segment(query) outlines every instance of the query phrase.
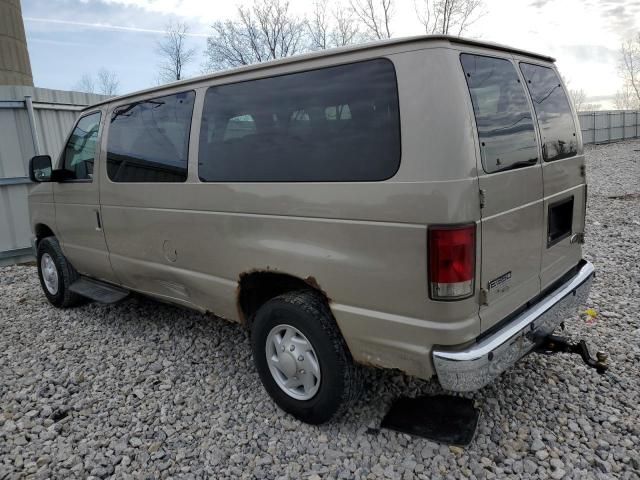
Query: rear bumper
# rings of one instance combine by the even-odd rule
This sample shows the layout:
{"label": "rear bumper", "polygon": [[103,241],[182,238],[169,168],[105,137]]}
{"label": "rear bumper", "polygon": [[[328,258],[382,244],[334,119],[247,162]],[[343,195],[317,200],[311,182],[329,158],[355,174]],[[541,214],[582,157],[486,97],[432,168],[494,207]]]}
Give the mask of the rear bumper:
{"label": "rear bumper", "polygon": [[454,391],[471,391],[479,389],[488,384],[534,348],[539,338],[549,334],[563,321],[575,315],[577,308],[586,302],[594,273],[594,266],[589,262],[585,262],[575,276],[551,292],[540,301],[520,314],[502,328],[461,350],[457,350],[435,347],[433,351],[433,361],[438,379],[444,389]]}

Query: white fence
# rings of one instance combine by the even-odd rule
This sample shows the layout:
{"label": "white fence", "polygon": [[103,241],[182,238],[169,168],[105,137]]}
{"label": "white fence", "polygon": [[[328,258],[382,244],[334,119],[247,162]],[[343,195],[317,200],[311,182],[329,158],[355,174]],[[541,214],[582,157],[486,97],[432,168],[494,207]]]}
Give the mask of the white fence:
{"label": "white fence", "polygon": [[30,182],[27,171],[29,159],[36,154],[48,154],[55,159],[61,150],[65,139],[79,112],[85,106],[99,101],[105,97],[98,95],[19,86],[0,86],[0,265],[26,260],[30,258],[30,232],[27,197]]}
{"label": "white fence", "polygon": [[618,110],[616,111],[606,111],[578,112],[579,121],[583,139],[583,143],[607,143],[632,138],[638,138],[640,135],[640,111]]}

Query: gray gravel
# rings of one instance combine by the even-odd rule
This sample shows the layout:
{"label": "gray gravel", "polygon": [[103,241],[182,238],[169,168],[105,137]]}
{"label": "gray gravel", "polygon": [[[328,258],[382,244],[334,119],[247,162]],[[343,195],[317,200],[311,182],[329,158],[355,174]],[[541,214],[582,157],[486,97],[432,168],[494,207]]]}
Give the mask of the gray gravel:
{"label": "gray gravel", "polygon": [[640,327],[637,319],[640,308],[640,198],[623,196],[640,192],[640,151],[640,140],[588,148],[590,191],[586,254],[598,269],[589,305],[600,313],[593,324],[580,319],[567,325],[569,332],[592,340],[612,354],[611,373],[601,377],[571,357],[531,355],[486,389],[474,395],[482,414],[474,444],[464,450],[376,428],[395,397],[440,391],[434,383],[409,378],[394,372],[366,370],[367,388],[362,400],[341,421],[318,427],[305,425],[280,412],[263,390],[251,362],[248,336],[239,326],[147,300],[133,299],[114,306],[91,304],[67,311],[52,309],[41,292],[34,267],[0,268],[0,479],[28,477],[203,478],[490,478],[512,476],[532,478],[640,478]]}

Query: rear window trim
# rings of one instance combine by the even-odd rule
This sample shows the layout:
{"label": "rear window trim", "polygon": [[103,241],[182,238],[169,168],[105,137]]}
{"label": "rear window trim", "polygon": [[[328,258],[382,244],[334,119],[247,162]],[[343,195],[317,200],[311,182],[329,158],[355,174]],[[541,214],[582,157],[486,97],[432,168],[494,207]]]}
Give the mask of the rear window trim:
{"label": "rear window trim", "polygon": [[[303,69],[271,75],[263,75],[238,81],[230,81],[205,85],[202,89],[203,100],[199,118],[198,144],[196,164],[197,168],[197,179],[199,183],[206,184],[314,184],[339,184],[352,183],[365,184],[369,183],[375,184],[387,181],[395,177],[401,168],[403,155],[402,140],[402,115],[401,98],[396,67],[392,59],[387,56],[376,56],[354,61],[349,61]],[[218,180],[208,181],[200,176],[200,140],[202,132],[201,127],[207,93],[214,88],[232,85],[237,85],[250,82],[282,77],[294,74],[308,73],[330,68],[360,64],[381,59],[392,67],[393,76],[398,112],[397,132],[398,138],[398,156],[395,169],[391,174],[384,178],[373,180],[346,179],[340,180],[249,180],[245,181],[239,180]]]}

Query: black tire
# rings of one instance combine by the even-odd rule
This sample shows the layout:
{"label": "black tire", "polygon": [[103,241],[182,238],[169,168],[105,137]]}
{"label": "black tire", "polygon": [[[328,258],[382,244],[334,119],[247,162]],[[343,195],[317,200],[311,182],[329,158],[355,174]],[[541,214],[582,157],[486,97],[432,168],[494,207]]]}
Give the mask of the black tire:
{"label": "black tire", "polygon": [[[251,325],[251,339],[254,363],[265,389],[280,408],[302,421],[311,424],[320,424],[342,415],[358,397],[362,387],[361,370],[354,364],[351,355],[325,299],[316,292],[304,290],[286,293],[267,301],[257,312]],[[289,325],[300,331],[308,339],[314,350],[320,367],[321,377],[318,389],[314,396],[306,401],[293,398],[279,386],[271,372],[267,360],[266,342],[270,331],[278,325]]]}
{"label": "black tire", "polygon": [[[47,237],[39,241],[37,249],[37,262],[38,274],[43,291],[49,302],[53,305],[59,308],[65,308],[75,306],[86,301],[84,297],[70,291],[69,286],[80,277],[77,272],[65,257],[57,240],[55,237]],[[43,277],[42,264],[42,258],[45,253],[49,255],[55,264],[58,283],[58,287],[55,293],[50,292],[46,285]]]}

